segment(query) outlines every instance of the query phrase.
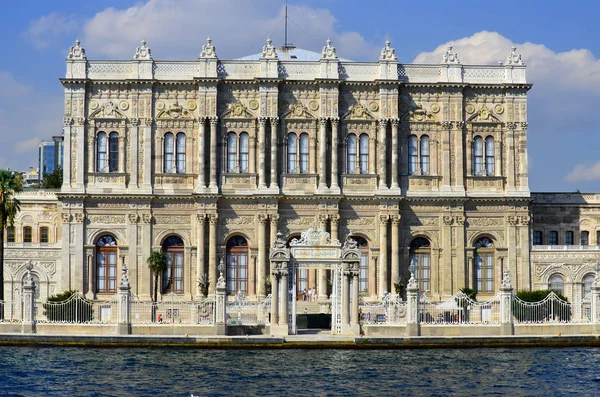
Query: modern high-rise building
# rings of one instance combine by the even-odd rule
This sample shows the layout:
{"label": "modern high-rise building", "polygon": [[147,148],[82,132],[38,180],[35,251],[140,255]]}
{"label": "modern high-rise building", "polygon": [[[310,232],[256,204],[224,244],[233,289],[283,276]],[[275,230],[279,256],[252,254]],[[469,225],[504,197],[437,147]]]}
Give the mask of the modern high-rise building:
{"label": "modern high-rise building", "polygon": [[58,167],[63,167],[63,135],[60,136],[53,136],[51,141],[42,141],[39,145],[39,159],[38,163],[39,173],[39,177],[40,183],[45,174],[51,174]]}

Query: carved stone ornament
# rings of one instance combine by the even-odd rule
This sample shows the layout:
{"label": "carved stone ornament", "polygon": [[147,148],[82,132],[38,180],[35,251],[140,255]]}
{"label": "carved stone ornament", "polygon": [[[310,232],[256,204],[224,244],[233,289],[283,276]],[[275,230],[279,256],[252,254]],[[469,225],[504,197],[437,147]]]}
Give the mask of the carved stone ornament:
{"label": "carved stone ornament", "polygon": [[262,53],[262,58],[271,59],[276,59],[278,58],[277,54],[276,49],[272,44],[272,41],[270,37],[269,37],[266,42],[266,46],[263,46]]}
{"label": "carved stone ornament", "polygon": [[141,46],[137,47],[136,50],[134,57],[135,60],[152,60],[151,51],[146,45],[146,40],[142,40],[141,42]]}
{"label": "carved stone ornament", "polygon": [[306,108],[303,103],[299,102],[296,102],[290,106],[290,112],[288,116],[290,118],[312,118],[312,116],[308,112]]}
{"label": "carved stone ornament", "polygon": [[369,114],[367,110],[363,105],[359,104],[353,104],[349,109],[349,111],[347,115],[348,118],[354,119],[373,120],[374,118]]}
{"label": "carved stone ornament", "polygon": [[397,61],[398,59],[395,53],[395,49],[391,47],[391,43],[388,39],[385,43],[385,47],[381,50],[381,54],[379,59],[382,61]]}
{"label": "carved stone ornament", "polygon": [[510,277],[510,273],[508,269],[505,269],[503,272],[503,277],[502,282],[501,284],[502,288],[508,289],[511,288]]}
{"label": "carved stone ornament", "polygon": [[321,59],[339,59],[338,55],[337,54],[336,48],[332,46],[332,40],[328,39],[325,46],[324,46],[322,50]]}
{"label": "carved stone ornament", "polygon": [[80,39],[76,39],[75,44],[75,46],[71,46],[69,51],[68,58],[68,59],[77,60],[84,60],[88,58],[86,58],[85,49],[79,45],[81,44]]}
{"label": "carved stone ornament", "polygon": [[453,52],[453,47],[448,45],[447,49],[442,58],[442,64],[459,64],[460,62],[457,54]]}
{"label": "carved stone ornament", "polygon": [[236,102],[236,103],[231,104],[229,110],[229,117],[248,118],[253,118],[252,114],[248,111],[244,104],[240,102]]}
{"label": "carved stone ornament", "polygon": [[517,51],[517,47],[516,46],[512,46],[511,48],[511,52],[509,54],[506,59],[506,65],[517,65],[522,66],[525,64],[524,63],[521,56]]}
{"label": "carved stone ornament", "polygon": [[206,42],[206,44],[202,46],[201,55],[200,53],[200,58],[217,58],[216,49],[214,45],[212,45],[212,41],[210,37],[207,37]]}
{"label": "carved stone ornament", "polygon": [[295,246],[313,246],[332,245],[341,246],[340,242],[336,239],[331,242],[330,234],[317,228],[313,226],[306,231],[301,233],[301,238],[299,239],[293,238],[289,245],[292,247]]}

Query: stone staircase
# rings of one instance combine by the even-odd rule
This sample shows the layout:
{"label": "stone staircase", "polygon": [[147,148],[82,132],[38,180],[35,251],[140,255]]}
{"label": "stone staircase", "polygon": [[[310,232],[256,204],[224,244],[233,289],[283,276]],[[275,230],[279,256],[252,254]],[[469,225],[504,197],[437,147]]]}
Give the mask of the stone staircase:
{"label": "stone staircase", "polygon": [[322,313],[320,304],[316,302],[298,301],[297,300],[296,313],[299,314],[304,314],[304,310],[306,307],[307,311],[307,314],[317,314]]}

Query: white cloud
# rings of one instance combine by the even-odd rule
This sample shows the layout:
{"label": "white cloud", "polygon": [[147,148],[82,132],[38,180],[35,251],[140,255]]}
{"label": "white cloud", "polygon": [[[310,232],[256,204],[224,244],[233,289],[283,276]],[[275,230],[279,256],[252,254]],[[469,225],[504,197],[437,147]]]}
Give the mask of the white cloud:
{"label": "white cloud", "polygon": [[33,150],[37,149],[41,140],[39,137],[35,137],[25,140],[16,142],[15,147],[15,152],[19,154],[24,153],[32,152]]}
{"label": "white cloud", "polygon": [[577,164],[571,172],[565,176],[564,180],[570,183],[585,182],[596,181],[600,181],[600,160],[594,164]]}
{"label": "white cloud", "polygon": [[58,41],[57,39],[69,33],[76,31],[80,26],[80,24],[75,16],[53,12],[31,22],[28,28],[24,33],[24,37],[36,48],[41,49],[46,48]]}
{"label": "white cloud", "polygon": [[[89,58],[105,57],[127,59],[132,57],[141,39],[145,38],[156,59],[196,59],[207,36],[211,36],[221,58],[236,58],[259,52],[269,34],[277,45],[283,44],[283,3],[278,0],[258,0],[250,1],[228,0],[151,0],[126,9],[106,8],[84,24],[82,41]],[[371,44],[360,33],[340,31],[336,28],[337,20],[329,10],[301,5],[289,5],[289,30],[290,41],[299,47],[314,50],[320,50],[327,38],[331,38],[342,58],[377,59],[378,52],[383,43]]]}

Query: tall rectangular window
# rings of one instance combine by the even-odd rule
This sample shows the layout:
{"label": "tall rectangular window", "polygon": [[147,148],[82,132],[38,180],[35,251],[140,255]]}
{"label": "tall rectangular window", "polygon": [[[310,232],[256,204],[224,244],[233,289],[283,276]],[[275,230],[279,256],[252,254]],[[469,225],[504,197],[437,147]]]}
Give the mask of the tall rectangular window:
{"label": "tall rectangular window", "polygon": [[542,231],[534,231],[533,236],[533,245],[542,245],[543,243],[542,235]]}
{"label": "tall rectangular window", "polygon": [[26,243],[31,243],[32,241],[32,228],[30,227],[24,227],[23,230],[23,242]]}
{"label": "tall rectangular window", "polygon": [[12,227],[7,227],[7,242],[10,243],[14,243],[15,241],[15,228],[11,226]]}
{"label": "tall rectangular window", "polygon": [[574,232],[572,231],[566,231],[565,234],[565,245],[573,245],[574,243]]}
{"label": "tall rectangular window", "polygon": [[118,163],[119,151],[118,134],[115,132],[111,132],[109,136],[109,171],[114,172],[118,171]]}
{"label": "tall rectangular window", "polygon": [[49,231],[48,227],[41,227],[40,230],[40,243],[48,243],[49,241]]}
{"label": "tall rectangular window", "polygon": [[581,245],[585,246],[589,245],[589,232],[587,231],[582,231],[581,234]]}
{"label": "tall rectangular window", "polygon": [[549,235],[549,239],[548,244],[551,245],[558,245],[558,232],[556,231],[550,231]]}

